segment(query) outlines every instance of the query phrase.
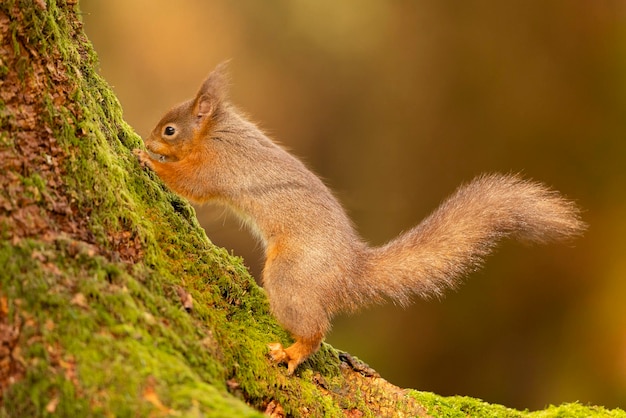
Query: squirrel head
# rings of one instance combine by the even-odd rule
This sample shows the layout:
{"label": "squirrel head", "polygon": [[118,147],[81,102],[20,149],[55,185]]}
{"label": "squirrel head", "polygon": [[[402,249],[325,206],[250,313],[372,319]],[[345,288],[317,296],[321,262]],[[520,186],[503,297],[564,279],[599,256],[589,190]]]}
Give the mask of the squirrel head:
{"label": "squirrel head", "polygon": [[203,82],[195,98],[182,103],[169,110],[162,118],[145,141],[145,146],[152,159],[164,162],[183,160],[187,155],[195,149],[194,142],[201,140],[205,133],[209,131],[216,121],[220,104],[225,101],[227,94],[228,81],[226,72],[227,62],[223,62],[216,67]]}

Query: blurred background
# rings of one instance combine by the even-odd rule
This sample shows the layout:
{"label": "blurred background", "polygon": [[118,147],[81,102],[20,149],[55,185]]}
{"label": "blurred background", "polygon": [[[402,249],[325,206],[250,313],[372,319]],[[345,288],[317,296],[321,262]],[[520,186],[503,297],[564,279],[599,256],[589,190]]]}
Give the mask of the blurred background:
{"label": "blurred background", "polygon": [[[266,130],[324,178],[344,204],[365,240],[380,245],[420,221],[460,184],[485,171],[518,172],[551,185],[578,202],[590,227],[585,236],[569,245],[530,247],[508,242],[456,292],[439,301],[417,301],[409,310],[387,305],[335,320],[328,342],[361,358],[394,384],[449,395],[469,395],[512,407],[537,409],[571,400],[626,409],[626,28],[626,2],[619,0],[513,0],[505,2],[436,0],[394,1],[368,0],[182,1],[150,0],[82,0],[81,5],[86,31],[100,57],[101,72],[120,98],[128,122],[144,137],[169,107],[192,96],[215,64],[231,58],[232,100]],[[221,209],[198,208],[198,215],[211,240],[244,257],[254,276],[259,277],[261,253],[253,238]]]}

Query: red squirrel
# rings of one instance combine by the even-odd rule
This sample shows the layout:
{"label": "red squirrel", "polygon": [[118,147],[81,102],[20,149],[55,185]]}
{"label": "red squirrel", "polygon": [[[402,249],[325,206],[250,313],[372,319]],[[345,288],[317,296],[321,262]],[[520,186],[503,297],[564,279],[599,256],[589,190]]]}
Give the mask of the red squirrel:
{"label": "red squirrel", "polygon": [[293,336],[296,342],[286,349],[279,343],[269,344],[270,356],[274,361],[287,364],[289,374],[293,373],[297,366],[318,350],[334,315],[389,300],[406,306],[414,295],[425,297],[442,294],[447,288],[454,288],[463,276],[478,268],[501,238],[512,237],[526,241],[542,243],[567,239],[581,234],[585,227],[576,205],[543,185],[514,175],[486,174],[459,188],[420,224],[380,247],[371,247],[358,235],[340,203],[323,182],[299,160],[271,140],[230,103],[227,96],[228,82],[224,64],[220,64],[206,79],[195,97],[176,106],[166,113],[145,141],[146,150],[134,150],[141,164],[153,170],[175,192],[196,203],[217,202],[231,208],[262,242],[265,254],[262,284],[269,298],[272,314]]}

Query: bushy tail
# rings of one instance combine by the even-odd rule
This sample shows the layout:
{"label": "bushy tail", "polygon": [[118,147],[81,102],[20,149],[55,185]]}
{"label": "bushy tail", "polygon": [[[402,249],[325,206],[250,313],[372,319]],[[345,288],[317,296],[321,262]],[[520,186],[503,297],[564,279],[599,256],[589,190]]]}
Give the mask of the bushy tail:
{"label": "bushy tail", "polygon": [[501,238],[514,237],[525,241],[542,243],[568,239],[581,234],[586,227],[579,217],[579,211],[574,203],[565,199],[558,193],[541,184],[523,179],[515,175],[490,174],[478,177],[468,184],[461,187],[420,224],[383,246],[370,250],[365,275],[373,299],[389,298],[403,304],[408,303],[412,295],[428,296],[439,295],[446,289],[457,285],[462,276],[479,267]]}

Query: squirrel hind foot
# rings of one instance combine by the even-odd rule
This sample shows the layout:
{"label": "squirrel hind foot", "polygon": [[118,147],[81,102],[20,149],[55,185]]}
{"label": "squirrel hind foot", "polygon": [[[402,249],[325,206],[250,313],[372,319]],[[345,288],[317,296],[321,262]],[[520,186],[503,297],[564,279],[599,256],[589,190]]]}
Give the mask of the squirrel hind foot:
{"label": "squirrel hind foot", "polygon": [[277,342],[268,344],[269,352],[269,356],[271,360],[279,364],[283,363],[287,363],[287,371],[288,375],[292,375],[298,366],[319,349],[323,336],[316,336],[312,338],[303,338],[297,337],[296,342],[287,348],[283,348],[282,344]]}
{"label": "squirrel hind foot", "polygon": [[288,374],[292,374],[296,366],[293,367],[293,370],[289,370],[289,364],[291,360],[283,347],[281,343],[276,342],[268,344],[269,353],[268,354],[271,360],[277,364],[286,363],[288,364]]}

